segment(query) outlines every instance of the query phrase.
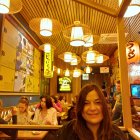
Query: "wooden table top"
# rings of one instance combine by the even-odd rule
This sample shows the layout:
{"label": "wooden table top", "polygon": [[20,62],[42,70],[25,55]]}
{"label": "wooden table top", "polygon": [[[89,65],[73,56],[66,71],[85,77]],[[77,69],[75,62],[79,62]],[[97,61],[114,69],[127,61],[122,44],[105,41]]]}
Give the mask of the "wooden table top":
{"label": "wooden table top", "polygon": [[[23,130],[19,130],[18,133],[17,140],[42,140],[48,132],[49,131],[31,131]],[[5,138],[5,139],[9,139],[12,138],[4,133],[0,133],[0,139]],[[35,132],[39,132],[40,133],[35,133]]]}
{"label": "wooden table top", "polygon": [[3,129],[10,129],[25,130],[35,130],[39,131],[37,130],[42,131],[40,130],[44,131],[43,130],[49,131],[47,130],[56,130],[62,127],[62,125],[25,125],[11,124],[9,125],[5,124],[1,124],[0,126],[0,130]]}

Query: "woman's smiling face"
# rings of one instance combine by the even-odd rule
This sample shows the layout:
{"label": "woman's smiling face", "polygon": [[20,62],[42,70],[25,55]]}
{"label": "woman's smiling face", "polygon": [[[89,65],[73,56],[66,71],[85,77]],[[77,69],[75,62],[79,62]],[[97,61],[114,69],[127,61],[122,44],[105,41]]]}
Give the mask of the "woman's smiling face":
{"label": "woman's smiling face", "polygon": [[84,107],[82,112],[82,116],[85,120],[87,124],[88,126],[88,124],[91,125],[95,125],[100,124],[100,123],[103,119],[102,107],[102,103],[96,91],[94,90],[91,91],[87,94],[86,99],[84,102]]}

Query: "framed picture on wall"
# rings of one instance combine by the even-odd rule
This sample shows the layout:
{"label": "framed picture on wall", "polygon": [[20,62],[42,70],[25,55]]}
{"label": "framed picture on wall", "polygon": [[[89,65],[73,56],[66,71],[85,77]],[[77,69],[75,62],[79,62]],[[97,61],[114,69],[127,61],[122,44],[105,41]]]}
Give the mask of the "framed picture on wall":
{"label": "framed picture on wall", "polygon": [[58,76],[57,79],[57,93],[72,93],[72,78],[70,77],[62,76]]}
{"label": "framed picture on wall", "polygon": [[7,92],[5,93],[11,92],[14,94],[20,93],[23,94],[39,94],[40,89],[40,85],[39,81],[40,77],[41,55],[41,53],[38,49],[37,50],[38,46],[36,43],[31,37],[24,29],[13,17],[8,15],[4,20],[4,29],[2,41],[2,55],[0,61],[0,71],[1,75],[0,86],[0,92]]}

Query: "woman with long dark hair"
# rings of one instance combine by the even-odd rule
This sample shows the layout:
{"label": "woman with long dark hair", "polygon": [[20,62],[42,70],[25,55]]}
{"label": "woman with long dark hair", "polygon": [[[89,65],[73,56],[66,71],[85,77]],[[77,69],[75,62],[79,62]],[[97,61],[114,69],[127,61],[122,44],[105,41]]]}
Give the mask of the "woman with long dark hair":
{"label": "woman with long dark hair", "polygon": [[116,126],[112,125],[109,114],[107,105],[106,100],[102,92],[97,86],[92,84],[88,84],[81,89],[78,100],[76,110],[76,120],[71,121],[67,124],[65,125],[57,132],[53,134],[51,132],[49,133],[48,134],[46,138],[47,140],[51,139],[51,140],[55,139],[56,140],[126,140],[126,138],[123,132]]}
{"label": "woman with long dark hair", "polygon": [[56,125],[58,124],[57,117],[57,112],[55,108],[53,108],[52,100],[51,100],[50,96],[48,96],[42,95],[40,98],[40,105],[38,109],[36,109],[34,117],[32,121],[30,121],[30,124],[34,124],[45,125]]}

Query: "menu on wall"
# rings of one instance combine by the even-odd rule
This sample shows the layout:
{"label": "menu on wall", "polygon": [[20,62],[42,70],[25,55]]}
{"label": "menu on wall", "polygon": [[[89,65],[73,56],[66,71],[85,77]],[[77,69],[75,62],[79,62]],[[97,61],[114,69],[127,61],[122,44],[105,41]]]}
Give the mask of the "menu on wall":
{"label": "menu on wall", "polygon": [[[14,25],[10,23],[7,19],[5,19],[4,26],[4,30],[2,44],[2,55],[0,58],[0,74],[2,78],[1,77],[0,84],[0,91],[4,91],[21,92],[39,92],[39,87],[40,69],[40,63],[41,63],[40,59],[41,55],[39,51],[35,48],[34,44],[31,43],[27,36],[25,37],[20,31],[16,29]],[[36,70],[34,69],[35,67],[36,69]],[[35,54],[35,58],[34,56]]]}

